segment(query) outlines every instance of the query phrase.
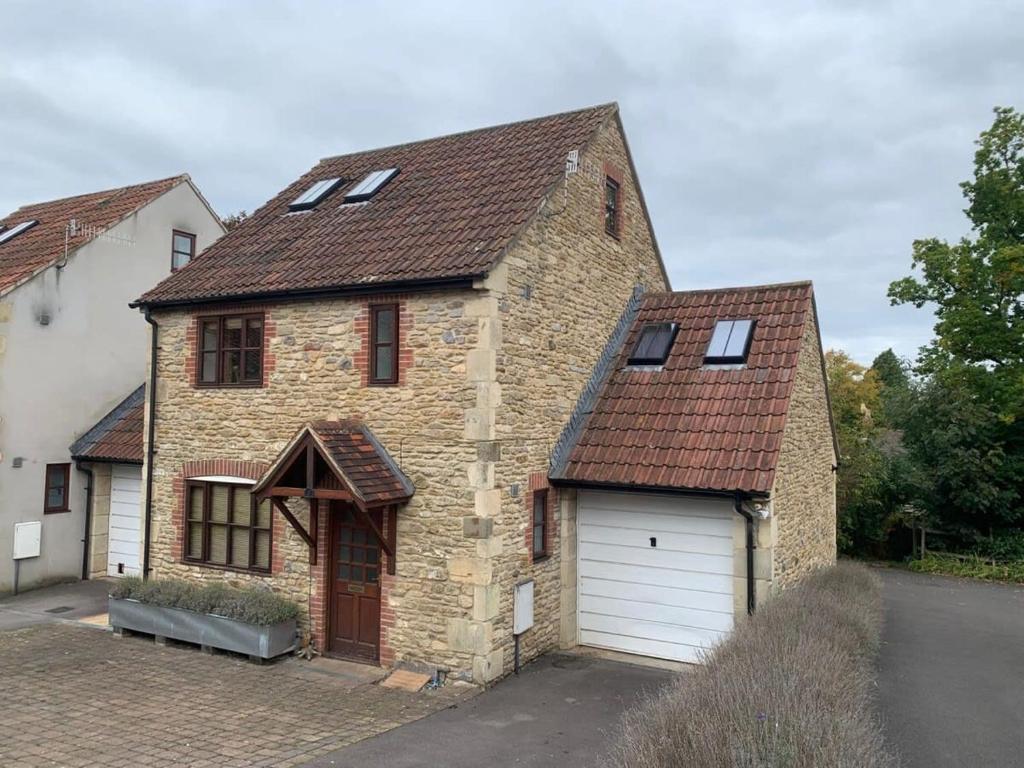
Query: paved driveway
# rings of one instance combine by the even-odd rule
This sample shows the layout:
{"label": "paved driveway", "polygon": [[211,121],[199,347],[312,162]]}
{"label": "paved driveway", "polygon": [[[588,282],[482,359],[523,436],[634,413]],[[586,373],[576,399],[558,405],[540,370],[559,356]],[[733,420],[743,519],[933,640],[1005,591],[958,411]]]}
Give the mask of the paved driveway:
{"label": "paved driveway", "polygon": [[57,585],[25,592],[16,596],[8,596],[0,599],[0,631],[71,619],[78,619],[107,612],[107,598],[110,582],[103,580],[89,580]]}
{"label": "paved driveway", "polygon": [[437,768],[503,768],[507,766],[537,766],[565,768],[591,768],[599,764],[620,713],[644,691],[654,691],[670,679],[672,672],[583,656],[551,654],[525,667],[518,677],[509,677],[491,689],[459,705],[311,762],[310,766],[338,768]]}
{"label": "paved driveway", "polygon": [[457,687],[415,694],[370,684],[348,666],[337,662],[316,664],[290,659],[259,667],[233,656],[205,655],[195,648],[159,646],[141,637],[115,638],[109,631],[68,621],[0,632],[0,766],[210,766],[291,766],[421,717],[462,700],[469,692]]}
{"label": "paved driveway", "polygon": [[925,575],[892,569],[883,571],[886,621],[881,658],[880,701],[888,739],[900,752],[905,768],[961,768],[965,766],[1024,766],[1024,588]]}

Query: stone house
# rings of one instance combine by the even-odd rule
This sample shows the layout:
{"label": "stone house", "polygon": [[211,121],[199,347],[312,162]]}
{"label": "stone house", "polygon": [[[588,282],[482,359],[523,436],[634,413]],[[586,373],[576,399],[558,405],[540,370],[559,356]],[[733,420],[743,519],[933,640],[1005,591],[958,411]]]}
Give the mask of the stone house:
{"label": "stone house", "polygon": [[[153,324],[145,461],[145,511],[150,528],[143,569],[151,576],[266,584],[303,605],[308,638],[324,653],[390,666],[419,666],[486,683],[545,650],[578,642],[574,629],[576,489],[559,490],[549,479],[556,447],[564,452],[611,342],[624,327],[623,308],[670,288],[615,104],[323,160],[204,254],[136,300]],[[525,600],[532,584],[532,626],[514,637],[514,594]]]}
{"label": "stone house", "polygon": [[[128,303],[223,234],[222,225],[187,174],[129,186],[27,205],[0,219],[0,593],[108,572],[109,517],[97,527],[90,515],[96,502],[110,497],[110,478],[87,462],[77,462],[68,447],[144,380],[149,327]],[[114,527],[113,549],[122,551],[121,564],[137,570],[141,561],[140,466],[134,466],[116,483],[115,500],[126,513]]]}

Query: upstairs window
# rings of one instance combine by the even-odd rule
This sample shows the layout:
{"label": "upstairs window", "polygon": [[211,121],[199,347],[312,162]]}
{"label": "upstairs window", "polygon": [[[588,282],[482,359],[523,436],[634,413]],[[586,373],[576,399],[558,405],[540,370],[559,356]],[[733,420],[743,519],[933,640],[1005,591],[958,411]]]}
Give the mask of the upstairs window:
{"label": "upstairs window", "polygon": [[211,565],[266,572],[271,569],[272,519],[270,501],[265,500],[257,504],[248,486],[190,480],[187,485],[185,544],[185,560]]}
{"label": "upstairs window", "polygon": [[174,230],[172,237],[172,262],[171,267],[172,271],[176,271],[185,266],[195,256],[196,237],[195,235],[184,231]]}
{"label": "upstairs window", "polygon": [[370,306],[370,373],[369,384],[381,386],[398,384],[398,306],[394,304]]}
{"label": "upstairs window", "polygon": [[628,360],[628,365],[662,365],[666,360],[678,331],[678,325],[674,323],[655,323],[644,325],[641,331],[640,336]]}
{"label": "upstairs window", "polygon": [[354,203],[368,200],[375,195],[398,174],[399,168],[390,168],[371,172],[345,194],[344,203]]}
{"label": "upstairs window", "polygon": [[197,385],[202,386],[262,386],[263,347],[264,337],[263,331],[264,321],[262,315],[235,315],[219,317],[203,317],[199,319],[197,361]]}
{"label": "upstairs window", "polygon": [[741,364],[746,362],[750,347],[754,325],[754,321],[749,319],[741,320],[721,320],[717,322],[704,359],[705,364]]}
{"label": "upstairs window", "polygon": [[65,463],[46,465],[45,476],[44,510],[45,514],[69,511],[70,463]]}
{"label": "upstairs window", "polygon": [[620,233],[620,184],[610,177],[606,177],[605,184],[605,232],[617,238]]}
{"label": "upstairs window", "polygon": [[548,522],[547,507],[548,493],[546,489],[534,492],[532,510],[532,561],[538,561],[548,556]]}

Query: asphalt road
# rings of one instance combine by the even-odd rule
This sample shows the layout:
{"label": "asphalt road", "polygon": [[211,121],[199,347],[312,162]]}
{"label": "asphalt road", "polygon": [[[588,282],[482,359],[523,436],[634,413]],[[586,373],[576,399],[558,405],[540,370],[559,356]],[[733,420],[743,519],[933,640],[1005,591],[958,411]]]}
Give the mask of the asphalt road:
{"label": "asphalt road", "polygon": [[583,656],[550,654],[526,666],[518,677],[511,677],[464,703],[359,743],[309,764],[322,768],[438,768],[503,768],[507,766],[557,766],[561,768],[592,768],[600,763],[621,712],[644,691],[654,691],[671,678],[673,672]]}
{"label": "asphalt road", "polygon": [[1020,587],[925,575],[893,569],[883,571],[886,622],[880,661],[880,704],[888,741],[900,754],[904,768],[986,768],[990,766],[1024,766],[1024,588]]}

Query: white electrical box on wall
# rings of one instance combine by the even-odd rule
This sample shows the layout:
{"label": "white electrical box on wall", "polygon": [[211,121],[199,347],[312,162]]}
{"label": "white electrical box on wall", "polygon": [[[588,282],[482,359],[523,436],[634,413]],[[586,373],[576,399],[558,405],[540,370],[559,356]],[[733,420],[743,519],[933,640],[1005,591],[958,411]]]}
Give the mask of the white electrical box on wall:
{"label": "white electrical box on wall", "polygon": [[516,585],[514,589],[514,620],[513,633],[518,636],[533,627],[534,619],[534,580],[528,580]]}
{"label": "white electrical box on wall", "polygon": [[39,556],[41,544],[41,521],[15,523],[14,530],[13,559],[17,560]]}

